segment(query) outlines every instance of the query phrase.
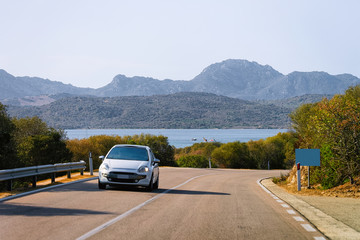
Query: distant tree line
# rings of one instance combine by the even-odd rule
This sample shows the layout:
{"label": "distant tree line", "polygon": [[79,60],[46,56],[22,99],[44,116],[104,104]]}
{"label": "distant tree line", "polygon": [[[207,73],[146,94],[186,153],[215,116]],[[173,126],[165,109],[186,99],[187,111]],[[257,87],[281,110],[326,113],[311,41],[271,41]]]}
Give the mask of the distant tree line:
{"label": "distant tree line", "polygon": [[178,166],[183,167],[209,167],[209,160],[211,161],[212,167],[231,168],[265,169],[271,168],[272,169],[280,169],[292,167],[295,158],[294,153],[295,145],[297,141],[297,135],[293,132],[289,132],[285,133],[278,133],[276,136],[270,137],[264,140],[250,141],[246,143],[238,142],[239,141],[227,143],[211,142],[197,143],[191,146],[175,150],[175,159]]}
{"label": "distant tree line", "polygon": [[160,159],[160,166],[175,166],[174,157],[174,151],[173,147],[169,145],[167,137],[161,135],[157,136],[152,135],[148,134],[140,134],[142,135],[126,136],[114,136],[102,135],[92,136],[88,138],[84,139],[73,139],[66,142],[67,147],[73,154],[73,161],[86,160],[89,158],[89,154],[91,151],[93,160],[94,168],[96,169],[100,166],[101,162],[98,156],[106,155],[109,150],[116,144],[129,144],[144,145],[149,146],[152,150],[156,158]]}

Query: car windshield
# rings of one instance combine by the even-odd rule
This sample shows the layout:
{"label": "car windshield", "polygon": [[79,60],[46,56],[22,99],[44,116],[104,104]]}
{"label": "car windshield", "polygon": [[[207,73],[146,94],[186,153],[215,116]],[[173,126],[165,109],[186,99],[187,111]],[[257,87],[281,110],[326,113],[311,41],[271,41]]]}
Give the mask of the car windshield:
{"label": "car windshield", "polygon": [[148,153],[146,149],[145,148],[133,147],[114,147],[110,152],[107,157],[109,159],[127,160],[142,161],[148,161]]}

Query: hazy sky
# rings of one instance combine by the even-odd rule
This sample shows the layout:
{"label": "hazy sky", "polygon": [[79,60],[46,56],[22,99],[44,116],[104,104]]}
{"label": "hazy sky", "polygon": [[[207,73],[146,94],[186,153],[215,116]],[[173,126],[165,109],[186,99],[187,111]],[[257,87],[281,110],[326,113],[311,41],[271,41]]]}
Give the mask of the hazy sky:
{"label": "hazy sky", "polygon": [[98,88],[110,83],[115,75],[142,76],[160,79],[191,80],[210,64],[228,59],[243,59],[269,65],[284,74],[294,71],[325,71],[333,74],[350,73],[360,78],[360,0],[352,0],[209,0],[68,0],[0,0],[0,68],[16,76],[35,76],[71,84],[76,86]]}

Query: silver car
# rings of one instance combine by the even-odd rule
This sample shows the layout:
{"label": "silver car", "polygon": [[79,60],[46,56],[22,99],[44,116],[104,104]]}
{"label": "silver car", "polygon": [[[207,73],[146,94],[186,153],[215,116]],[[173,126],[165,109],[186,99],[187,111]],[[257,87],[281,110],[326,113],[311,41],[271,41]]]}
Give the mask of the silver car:
{"label": "silver car", "polygon": [[99,168],[98,188],[105,189],[107,185],[130,185],[147,187],[148,192],[158,188],[159,184],[159,168],[158,164],[160,161],[156,159],[152,151],[148,146],[134,145],[124,145],[122,144],[113,146],[105,157],[101,156],[100,158],[103,158],[103,161]]}

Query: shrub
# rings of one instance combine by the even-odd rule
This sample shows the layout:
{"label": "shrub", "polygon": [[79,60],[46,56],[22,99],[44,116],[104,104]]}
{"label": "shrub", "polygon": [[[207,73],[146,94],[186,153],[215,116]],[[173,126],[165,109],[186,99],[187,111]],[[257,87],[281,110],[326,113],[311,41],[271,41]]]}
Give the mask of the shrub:
{"label": "shrub", "polygon": [[195,155],[190,155],[188,156],[183,156],[181,157],[176,161],[179,167],[183,167],[198,168],[205,168],[209,166],[209,162],[207,158],[203,156]]}

